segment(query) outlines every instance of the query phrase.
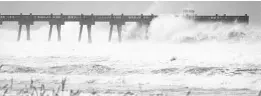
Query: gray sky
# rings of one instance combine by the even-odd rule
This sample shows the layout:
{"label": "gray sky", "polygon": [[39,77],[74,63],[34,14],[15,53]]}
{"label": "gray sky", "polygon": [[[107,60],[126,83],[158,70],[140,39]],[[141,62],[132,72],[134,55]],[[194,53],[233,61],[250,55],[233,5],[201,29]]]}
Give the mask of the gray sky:
{"label": "gray sky", "polygon": [[[261,1],[190,1],[192,2],[184,1],[166,1],[162,2],[144,1],[0,1],[0,13],[3,14],[21,14],[19,13],[27,14],[31,13],[36,14],[48,14],[52,13],[57,14],[63,13],[64,14],[92,14],[90,13],[99,14],[104,14],[108,15],[112,13],[115,14],[122,14],[120,13],[137,15],[142,13],[147,14],[151,13],[155,14],[172,13],[176,13],[181,12],[182,9],[188,7],[194,8],[198,15],[213,15],[217,14],[224,15],[222,14],[233,15],[241,15],[248,14],[250,17],[250,24],[257,25],[261,25]],[[4,22],[4,26],[7,26]]]}

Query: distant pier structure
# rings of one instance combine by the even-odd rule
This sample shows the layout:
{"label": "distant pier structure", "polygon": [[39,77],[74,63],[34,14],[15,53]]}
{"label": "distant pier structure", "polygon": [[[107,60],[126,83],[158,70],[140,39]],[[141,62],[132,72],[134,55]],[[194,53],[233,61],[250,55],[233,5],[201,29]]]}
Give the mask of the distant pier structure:
{"label": "distant pier structure", "polygon": [[[63,15],[65,14],[56,15],[52,14],[48,15],[33,15],[31,12],[29,15],[25,15],[21,13],[19,14],[21,15],[1,15],[0,13],[0,25],[4,24],[3,23],[3,22],[14,21],[18,22],[19,28],[18,32],[17,41],[20,41],[21,35],[21,30],[23,25],[27,26],[26,27],[27,33],[27,41],[31,40],[30,31],[30,26],[35,24],[33,23],[36,22],[49,22],[50,28],[48,37],[48,41],[51,41],[53,25],[57,27],[58,37],[58,41],[62,41],[62,25],[64,25],[66,21],[67,22],[79,22],[80,28],[79,26],[80,30],[78,39],[79,43],[81,41],[83,28],[86,24],[88,35],[88,42],[92,44],[92,37],[91,35],[92,31],[91,29],[94,24],[95,26],[95,22],[109,22],[110,26],[108,40],[110,43],[112,36],[112,32],[114,25],[117,26],[118,34],[118,41],[121,42],[122,40],[122,34],[121,36],[122,30],[122,26],[124,26],[126,22],[133,22],[140,23],[141,26],[145,25],[147,29],[146,30],[146,37],[144,38],[148,38],[148,25],[149,27],[151,21],[158,16],[153,14],[149,15],[123,15],[125,14],[117,15],[112,14],[110,15],[93,15],[95,14],[86,15],[82,14],[78,15]],[[194,14],[194,10],[193,10],[188,9],[183,11],[183,16],[189,19],[192,19],[196,21],[203,22],[216,22],[233,23],[235,22],[248,24],[249,22],[249,16],[246,14],[242,16],[227,16],[226,14],[222,15],[217,14],[213,16],[198,16]]]}

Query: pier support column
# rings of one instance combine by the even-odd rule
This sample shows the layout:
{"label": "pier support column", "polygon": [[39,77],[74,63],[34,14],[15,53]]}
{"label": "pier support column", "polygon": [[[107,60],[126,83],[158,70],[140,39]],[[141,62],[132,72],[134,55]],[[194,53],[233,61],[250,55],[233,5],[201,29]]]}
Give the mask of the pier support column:
{"label": "pier support column", "polygon": [[21,33],[22,25],[19,25],[18,35],[17,40],[18,41],[20,41],[21,35]]}
{"label": "pier support column", "polygon": [[91,30],[91,25],[87,25],[88,35],[88,43],[92,43]]}
{"label": "pier support column", "polygon": [[30,25],[26,25],[27,35],[27,40],[30,41]]}
{"label": "pier support column", "polygon": [[151,23],[151,22],[155,16],[152,14],[151,13],[151,17],[150,15],[148,19],[146,19],[142,18],[141,22],[143,23],[141,24],[145,26],[145,39],[148,40],[149,38],[149,34],[148,36],[149,31],[149,27]]}
{"label": "pier support column", "polygon": [[122,25],[117,25],[118,35],[118,41],[121,42],[122,40],[121,35],[122,29]]}
{"label": "pier support column", "polygon": [[80,43],[81,39],[81,38],[83,27],[85,24],[87,26],[88,38],[88,43],[92,43],[91,28],[92,25],[95,25],[95,19],[93,14],[91,14],[91,15],[86,17],[86,15],[81,14],[81,17],[79,22],[80,24],[80,31],[78,40]]}
{"label": "pier support column", "polygon": [[49,33],[48,40],[49,41],[51,41],[52,31],[53,25],[50,25]]}
{"label": "pier support column", "polygon": [[26,26],[27,36],[26,34],[27,38],[26,36],[28,42],[29,41],[31,40],[30,33],[30,25],[33,25],[34,23],[33,24],[34,20],[31,12],[29,16],[23,16],[21,12],[20,15],[20,16],[18,20],[19,29],[18,34],[17,41],[20,41],[21,37],[22,26],[25,25]]}
{"label": "pier support column", "polygon": [[83,25],[80,25],[80,30],[78,40],[79,43],[81,41],[81,37],[82,33]]}
{"label": "pier support column", "polygon": [[[118,37],[118,41],[121,42],[122,40],[121,34],[122,32],[122,25],[117,25]],[[111,25],[109,35],[109,40],[108,40],[110,43],[112,35],[113,25]]]}
{"label": "pier support column", "polygon": [[113,25],[117,25],[118,35],[118,42],[121,42],[122,40],[121,34],[122,32],[122,25],[125,25],[126,20],[123,14],[121,14],[121,16],[116,18],[112,13],[111,15],[109,24],[111,25],[109,36],[109,43],[111,40],[112,33]]}
{"label": "pier support column", "polygon": [[58,38],[59,43],[61,40],[61,25],[59,24],[55,25],[57,26]]}
{"label": "pier support column", "polygon": [[145,31],[145,39],[148,40],[149,39],[148,34],[148,26],[146,26]]}
{"label": "pier support column", "polygon": [[110,43],[112,35],[113,25],[110,25],[110,29],[109,36],[109,40],[108,40]]}
{"label": "pier support column", "polygon": [[48,40],[50,41],[51,39],[52,29],[55,24],[57,28],[57,33],[58,33],[57,37],[57,41],[60,42],[61,40],[61,25],[64,25],[65,23],[64,16],[61,12],[61,14],[58,18],[57,15],[55,18],[52,13],[50,16],[51,19],[49,21],[50,28]]}

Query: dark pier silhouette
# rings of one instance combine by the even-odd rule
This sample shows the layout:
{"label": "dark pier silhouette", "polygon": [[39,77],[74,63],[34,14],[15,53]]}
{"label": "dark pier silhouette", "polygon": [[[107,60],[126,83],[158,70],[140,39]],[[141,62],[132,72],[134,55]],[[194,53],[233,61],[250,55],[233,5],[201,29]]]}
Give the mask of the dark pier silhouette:
{"label": "dark pier silhouette", "polygon": [[[15,21],[18,22],[19,26],[17,41],[20,41],[21,35],[22,26],[24,25],[26,26],[27,34],[27,38],[28,42],[31,38],[30,33],[30,26],[35,24],[33,23],[36,22],[49,22],[50,28],[48,37],[48,41],[51,41],[52,34],[52,30],[54,25],[57,27],[58,37],[58,41],[61,41],[62,37],[62,25],[64,25],[66,21],[67,22],[79,22],[80,28],[80,30],[78,40],[80,42],[82,37],[82,33],[84,25],[86,25],[88,34],[88,42],[92,44],[92,40],[91,31],[92,25],[95,25],[95,22],[109,22],[110,25],[108,41],[110,42],[112,37],[112,30],[114,26],[117,26],[118,34],[118,41],[121,42],[122,40],[121,36],[122,30],[122,26],[124,26],[126,22],[135,22],[142,26],[146,26],[146,37],[144,38],[148,39],[148,34],[147,36],[148,30],[148,25],[149,27],[151,21],[158,16],[153,14],[149,15],[142,15],[144,14],[138,15],[123,15],[125,14],[117,15],[112,15],[114,14],[108,15],[93,15],[95,14],[87,15],[82,14],[80,15],[62,15],[64,14],[56,15],[51,14],[49,15],[32,15],[32,12],[28,15],[23,15],[21,12],[20,15],[0,15],[0,24],[2,25],[3,22],[11,21]],[[215,22],[232,23],[236,23],[234,22],[248,24],[249,22],[249,16],[246,14],[242,16],[227,16],[226,14],[222,15],[217,14],[213,16],[199,16],[195,15],[193,16],[185,15],[184,17],[195,20],[197,22]]]}

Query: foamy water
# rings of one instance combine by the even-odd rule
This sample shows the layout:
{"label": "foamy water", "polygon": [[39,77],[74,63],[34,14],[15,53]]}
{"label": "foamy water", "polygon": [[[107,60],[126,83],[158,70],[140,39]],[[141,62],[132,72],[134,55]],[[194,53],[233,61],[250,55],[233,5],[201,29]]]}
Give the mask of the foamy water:
{"label": "foamy water", "polygon": [[[136,73],[124,75],[126,84],[139,84],[137,83],[160,85],[174,85],[201,88],[247,88],[256,90],[260,89],[261,79],[259,70],[254,71],[253,73],[245,72],[238,72],[241,74],[221,72],[216,69],[211,69],[196,75],[195,71],[191,71],[189,67],[198,68],[204,68],[198,70],[201,71],[213,67],[223,69],[227,71],[242,70],[261,69],[261,44],[259,38],[260,28],[239,24],[207,23],[197,23],[182,18],[178,18],[168,13],[168,15],[163,15],[158,18],[154,19],[149,27],[149,40],[144,40],[144,28],[138,29],[127,28],[134,25],[126,25],[123,34],[123,41],[120,45],[117,41],[117,33],[114,29],[112,43],[108,43],[109,25],[97,24],[92,28],[93,44],[87,44],[87,33],[85,28],[84,30],[82,42],[78,43],[79,25],[76,23],[67,23],[62,26],[62,42],[57,42],[57,32],[53,31],[52,42],[47,42],[48,32],[48,26],[44,26],[38,30],[32,31],[31,35],[32,41],[25,41],[26,32],[22,30],[22,42],[16,42],[17,31],[13,31],[0,29],[0,49],[1,63],[7,65],[20,65],[39,68],[46,67],[69,65],[74,65],[94,63],[118,69],[121,71],[132,70],[158,70],[166,68],[177,68],[174,74],[162,73],[158,74],[148,73]],[[97,83],[105,83],[112,82],[116,84],[122,76],[114,74],[113,76],[97,76],[91,77],[87,75],[82,77],[81,80],[86,80],[82,78],[93,78],[98,79]],[[17,79],[33,77],[38,78],[37,75],[32,75],[28,74],[19,76],[18,73],[1,73],[1,79],[7,76],[12,76]],[[70,82],[78,81],[74,78],[80,78],[73,75],[67,75],[72,78]],[[170,61],[172,57],[176,57],[176,61]],[[52,60],[45,60],[52,57]],[[49,78],[47,75],[45,79]],[[133,39],[135,37],[139,38]]]}

